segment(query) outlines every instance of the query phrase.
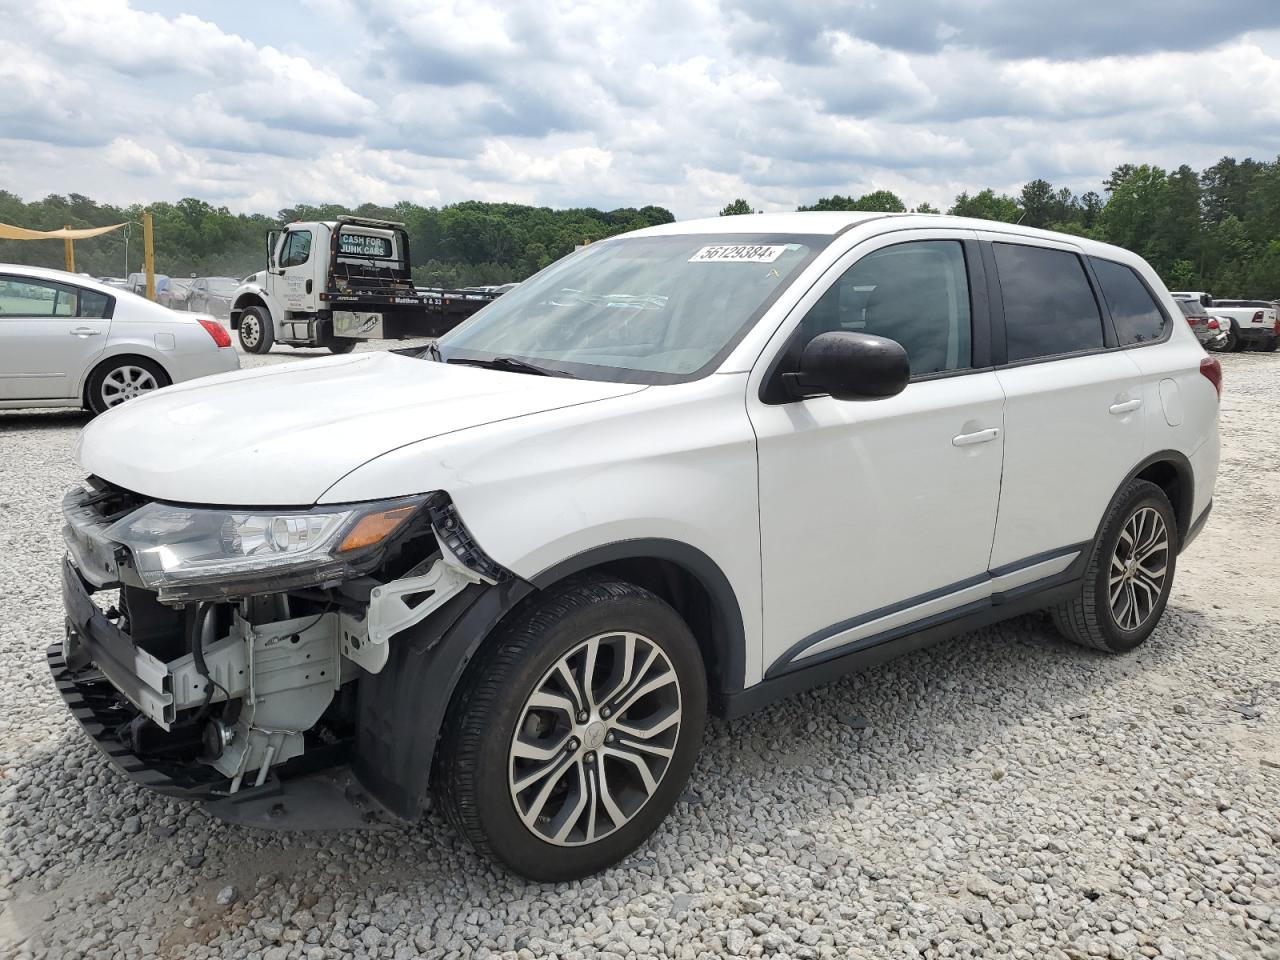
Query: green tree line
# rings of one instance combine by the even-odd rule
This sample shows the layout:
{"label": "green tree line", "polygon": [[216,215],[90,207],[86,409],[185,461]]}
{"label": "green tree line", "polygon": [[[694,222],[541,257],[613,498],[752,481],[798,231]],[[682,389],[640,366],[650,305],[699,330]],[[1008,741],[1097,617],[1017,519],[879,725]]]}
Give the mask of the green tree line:
{"label": "green tree line", "polygon": [[[0,191],[0,222],[38,230],[127,223],[129,227],[75,244],[76,270],[96,276],[122,276],[142,269],[143,250],[141,220],[144,209],[152,214],[156,269],[159,274],[244,276],[265,267],[267,231],[294,220],[328,220],[345,213],[404,222],[409,234],[415,281],[420,285],[452,287],[519,281],[583,244],[619,233],[673,221],[672,213],[657,205],[608,211],[586,208],[560,210],[507,203],[462,202],[437,208],[402,202],[389,207],[366,204],[354,208],[335,204],[286,208],[273,217],[259,214],[235,214],[197,199],[118,207],[75,194],[25,202],[10,192]],[[0,262],[64,267],[63,243],[56,240],[0,240]]]}
{"label": "green tree line", "polygon": [[[1099,239],[1134,250],[1149,261],[1172,289],[1202,289],[1223,297],[1273,298],[1280,295],[1280,159],[1270,162],[1225,158],[1201,172],[1184,164],[1171,172],[1154,165],[1121,164],[1095,189],[1081,194],[1036,178],[1012,196],[989,189],[959,194],[947,213],[1017,223]],[[572,250],[576,245],[674,219],[669,211],[656,205],[603,211],[592,208],[563,209],[470,201],[435,208],[402,201],[390,207],[367,204],[352,208],[334,204],[286,208],[275,215],[239,214],[191,197],[174,203],[152,203],[157,271],[174,275],[244,275],[264,267],[266,231],[293,220],[329,219],[347,213],[405,222],[410,236],[416,283],[452,287],[520,280]],[[141,205],[116,207],[76,194],[26,202],[10,192],[0,191],[0,222],[36,229],[130,222],[130,228],[76,244],[77,269],[98,276],[118,276],[142,268]],[[892,191],[881,190],[855,197],[835,194],[798,209],[903,212],[909,206]],[[63,245],[56,241],[0,241],[0,261],[62,267]],[[739,198],[721,210],[722,215],[750,213],[754,206]],[[911,208],[922,213],[940,212],[925,202]]]}
{"label": "green tree line", "polygon": [[[1156,165],[1119,165],[1098,188],[1080,194],[1038,178],[1027,183],[1013,196],[987,188],[975,193],[961,192],[948,210],[950,214],[1016,223],[1093,238],[1130,249],[1148,260],[1171,289],[1211,291],[1215,296],[1272,299],[1280,297],[1280,159],[1270,162],[1225,157],[1200,173],[1185,164],[1170,172]],[[882,190],[857,197],[834,195],[797,209],[898,212],[909,209],[902,199],[890,191]],[[722,215],[751,211],[750,202],[739,198],[723,210]],[[937,214],[936,209],[923,202],[914,211]]]}

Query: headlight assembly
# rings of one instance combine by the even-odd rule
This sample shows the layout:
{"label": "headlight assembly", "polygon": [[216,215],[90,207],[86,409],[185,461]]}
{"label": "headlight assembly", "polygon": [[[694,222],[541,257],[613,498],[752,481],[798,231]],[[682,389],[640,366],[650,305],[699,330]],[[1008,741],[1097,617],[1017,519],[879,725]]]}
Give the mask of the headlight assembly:
{"label": "headlight assembly", "polygon": [[418,511],[426,499],[425,495],[392,501],[297,510],[212,509],[149,503],[113,524],[104,536],[129,548],[140,579],[167,600],[199,599],[275,592],[287,588],[321,584],[366,572],[370,560]]}

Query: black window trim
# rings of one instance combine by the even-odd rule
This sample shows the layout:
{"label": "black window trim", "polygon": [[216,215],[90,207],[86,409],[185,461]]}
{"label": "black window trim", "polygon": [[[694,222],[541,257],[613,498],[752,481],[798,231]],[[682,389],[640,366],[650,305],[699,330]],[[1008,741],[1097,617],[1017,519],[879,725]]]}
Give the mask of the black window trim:
{"label": "black window trim", "polygon": [[[1150,287],[1137,271],[1130,269],[1148,291],[1166,319],[1165,330],[1161,339],[1126,345],[1120,345],[1111,313],[1090,262],[1091,255],[1062,241],[1063,246],[1024,242],[1032,238],[1009,233],[1008,239],[981,239],[983,259],[988,268],[988,287],[991,305],[993,348],[993,364],[998,369],[1014,368],[1035,364],[1096,355],[1119,350],[1137,349],[1166,342],[1171,335],[1172,325],[1167,314]],[[1104,346],[1035,357],[1014,361],[1008,361],[1006,328],[1002,293],[994,257],[994,246],[997,242],[1053,250],[1074,255],[1081,262],[1102,323]],[[1097,257],[1122,266],[1127,265],[1106,257]]]}
{"label": "black window trim", "polygon": [[[990,282],[979,240],[973,237],[971,229],[956,229],[953,236],[934,236],[900,240],[877,247],[853,259],[824,287],[819,299],[850,269],[865,257],[890,247],[919,242],[960,242],[965,263],[970,303],[971,364],[967,367],[911,376],[908,385],[993,371],[995,366],[993,357],[994,333],[990,323]],[[760,383],[758,398],[765,405],[779,405],[804,402],[817,397],[796,398],[785,391],[781,375],[789,371],[782,368],[796,340],[806,311],[770,360]],[[899,230],[874,234],[849,249],[816,280],[813,286],[818,286],[827,275],[837,270],[840,260],[866,243],[900,232],[913,232],[932,229],[913,226]]]}
{"label": "black window trim", "polygon": [[313,248],[309,247],[306,259],[298,263],[283,263],[289,255],[289,249],[293,235],[307,234],[313,247],[315,242],[315,237],[313,231],[309,229],[289,229],[285,231],[283,243],[281,247],[280,269],[303,266],[310,262]]}
{"label": "black window trim", "polygon": [[49,314],[0,314],[0,318],[23,319],[23,320],[56,319],[70,320],[75,319],[94,319],[111,320],[113,316],[117,298],[112,294],[84,287],[78,284],[65,281],[27,275],[8,273],[0,273],[0,282],[12,281],[21,283],[42,284],[73,289],[81,295],[88,293],[106,298],[106,304],[101,317],[85,317],[81,312],[82,295],[77,297],[77,311],[75,315]]}
{"label": "black window trim", "polygon": [[[1167,342],[1172,335],[1173,321],[1160,298],[1140,273],[1131,266],[1120,261],[1107,257],[1086,254],[1084,258],[1090,276],[1096,284],[1097,290],[1096,295],[1105,309],[1108,322],[1114,332],[1116,343],[1115,349],[1125,350],[1146,348]],[[1093,272],[1092,261],[1096,259],[1125,268],[1137,279],[1150,298],[1165,322],[1163,332],[1159,338],[1147,341],[1128,344],[1120,343],[1120,338],[1100,283]]]}

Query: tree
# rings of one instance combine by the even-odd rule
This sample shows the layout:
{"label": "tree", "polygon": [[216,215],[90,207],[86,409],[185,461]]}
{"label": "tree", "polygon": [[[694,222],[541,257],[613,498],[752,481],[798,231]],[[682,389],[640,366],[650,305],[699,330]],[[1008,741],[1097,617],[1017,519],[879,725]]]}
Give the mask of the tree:
{"label": "tree", "polygon": [[797,207],[798,211],[845,211],[868,212],[906,212],[906,206],[896,194],[888,190],[878,190],[856,198],[835,194],[830,197],[822,197],[814,205]]}
{"label": "tree", "polygon": [[1022,217],[1023,212],[1017,201],[1006,195],[997,195],[990,187],[971,197],[966,191],[957,196],[954,204],[948,212],[953,215],[1015,223]]}
{"label": "tree", "polygon": [[936,214],[940,213],[939,209],[927,202],[922,202],[915,208],[913,212],[923,214]]}
{"label": "tree", "polygon": [[1047,227],[1050,223],[1064,218],[1055,216],[1056,197],[1052,185],[1044,179],[1035,179],[1025,184],[1020,195],[1020,204],[1023,210],[1022,224],[1039,228]]}
{"label": "tree", "polygon": [[750,214],[754,211],[746,199],[738,198],[720,210],[719,216],[725,216]]}

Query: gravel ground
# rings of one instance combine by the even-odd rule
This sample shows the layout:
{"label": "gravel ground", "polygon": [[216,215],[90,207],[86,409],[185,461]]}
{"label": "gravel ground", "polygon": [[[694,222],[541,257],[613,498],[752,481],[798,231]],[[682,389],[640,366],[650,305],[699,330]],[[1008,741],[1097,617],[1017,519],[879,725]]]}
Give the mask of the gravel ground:
{"label": "gravel ground", "polygon": [[[423,826],[383,833],[267,834],[213,822],[199,807],[146,794],[113,771],[85,741],[50,686],[41,651],[60,636],[58,504],[62,490],[80,477],[71,456],[84,415],[66,412],[0,413],[0,720],[0,955],[24,957],[561,957],[950,957],[1280,957],[1280,669],[1276,657],[1280,524],[1275,506],[1280,458],[1280,355],[1225,355],[1224,454],[1213,519],[1180,563],[1170,608],[1153,638],[1135,654],[1113,659],[1068,646],[1038,617],[1023,618],[902,659],[730,724],[714,722],[688,791],[657,835],[623,865],[589,881],[535,886],[496,871],[433,815]],[[279,349],[269,363],[303,354]]]}

